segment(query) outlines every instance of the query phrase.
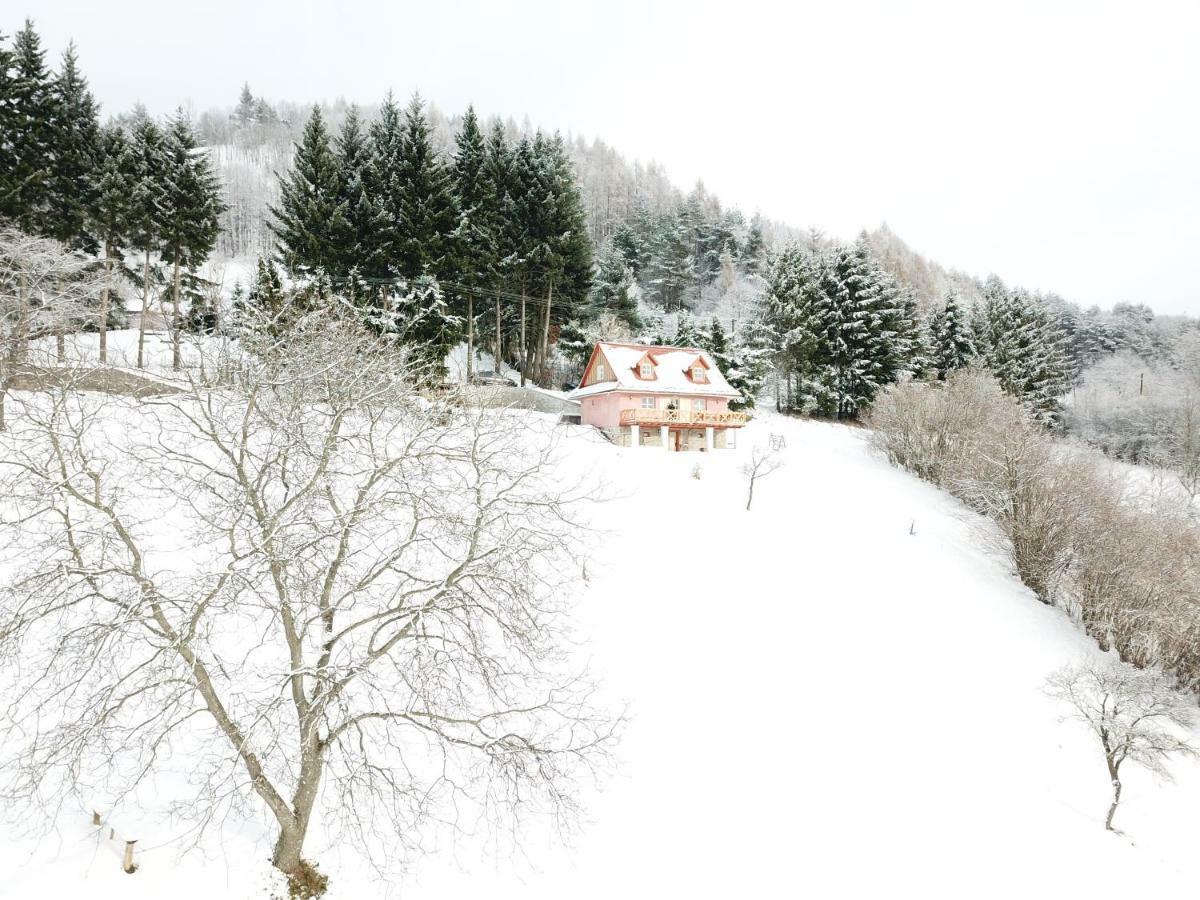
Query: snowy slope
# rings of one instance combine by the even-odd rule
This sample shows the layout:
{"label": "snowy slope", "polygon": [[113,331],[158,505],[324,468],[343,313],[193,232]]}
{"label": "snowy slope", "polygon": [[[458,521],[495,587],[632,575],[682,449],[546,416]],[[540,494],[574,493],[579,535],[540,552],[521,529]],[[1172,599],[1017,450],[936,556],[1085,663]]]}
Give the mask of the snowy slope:
{"label": "snowy slope", "polygon": [[[621,750],[623,769],[590,802],[591,821],[568,850],[534,833],[522,859],[494,859],[484,845],[459,844],[423,861],[404,885],[381,885],[351,853],[310,849],[333,878],[332,900],[392,896],[409,898],[714,897],[879,897],[917,890],[925,897],[1104,896],[1191,889],[1200,873],[1194,849],[1200,836],[1200,767],[1177,764],[1178,785],[1163,786],[1132,772],[1118,818],[1124,837],[1102,830],[1108,790],[1102,757],[1076,725],[1058,723],[1059,710],[1040,691],[1046,673],[1095,649],[1061,613],[1040,605],[986,546],[977,520],[950,498],[873,457],[860,430],[764,415],[744,431],[736,451],[699,455],[614,447],[583,428],[572,428],[563,469],[600,476],[615,499],[596,508],[597,554],[579,604],[582,630],[591,636],[592,666],[629,705],[632,722]],[[125,877],[82,822],[39,846],[13,838],[0,843],[1,897],[88,895],[96,900],[264,896],[267,848],[235,835],[179,862],[172,848],[146,839],[141,872]],[[753,510],[746,513],[741,462],[773,432],[786,436],[786,466],[759,484]]]}

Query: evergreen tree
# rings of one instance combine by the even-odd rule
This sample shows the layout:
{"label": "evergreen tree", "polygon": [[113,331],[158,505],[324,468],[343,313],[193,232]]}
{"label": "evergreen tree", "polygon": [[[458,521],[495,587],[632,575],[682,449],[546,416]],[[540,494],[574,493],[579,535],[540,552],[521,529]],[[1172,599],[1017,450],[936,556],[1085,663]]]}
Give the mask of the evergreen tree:
{"label": "evergreen tree", "polygon": [[131,205],[136,173],[130,145],[123,130],[118,125],[109,125],[102,130],[99,141],[99,165],[96,179],[97,187],[90,228],[99,244],[106,272],[105,282],[101,292],[98,321],[99,335],[99,358],[101,363],[107,362],[107,335],[116,277],[124,272],[123,259],[125,249],[130,246],[133,212]]}
{"label": "evergreen tree", "polygon": [[703,349],[706,343],[705,337],[697,327],[690,314],[685,310],[679,312],[676,319],[676,325],[674,334],[670,342],[670,346],[693,349]]}
{"label": "evergreen tree", "polygon": [[401,159],[403,152],[403,128],[401,112],[390,91],[382,103],[379,114],[369,128],[370,160],[366,173],[369,197],[374,208],[375,226],[373,235],[367,241],[369,264],[364,267],[364,273],[374,278],[389,278],[398,274],[393,264],[399,252],[403,228]]}
{"label": "evergreen tree", "polygon": [[366,293],[366,286],[352,283],[358,277],[369,277],[380,273],[382,265],[377,256],[379,248],[380,213],[373,200],[370,187],[372,155],[357,107],[351,105],[335,142],[334,152],[337,169],[337,203],[343,213],[336,223],[345,227],[334,239],[337,262],[331,266],[330,275],[340,284],[344,284],[351,296]]}
{"label": "evergreen tree", "polygon": [[54,114],[51,132],[52,151],[46,184],[48,201],[55,213],[47,221],[47,234],[70,247],[95,253],[98,243],[90,228],[99,189],[100,137],[97,106],[79,69],[74,45],[70,44],[64,54],[60,71],[53,81],[51,92]]}
{"label": "evergreen tree", "polygon": [[491,229],[496,222],[494,186],[487,172],[487,148],[473,108],[469,106],[456,139],[456,151],[452,170],[457,201],[461,217],[457,234],[462,302],[453,310],[464,317],[468,343],[467,376],[473,375],[475,362],[477,310],[483,308],[484,292],[490,285],[496,265],[497,243]]}
{"label": "evergreen tree", "polygon": [[185,274],[191,279],[194,270],[212,252],[219,230],[219,218],[224,209],[216,176],[207,153],[198,151],[197,140],[190,120],[181,107],[170,122],[163,141],[161,245],[163,254],[172,268],[171,294],[172,298],[173,367],[179,370],[181,363],[180,332],[183,326],[181,306],[181,277]]}
{"label": "evergreen tree", "polygon": [[765,257],[765,244],[760,217],[756,215],[751,223],[745,244],[742,248],[739,261],[743,271],[749,275],[761,274]]}
{"label": "evergreen tree", "polygon": [[319,106],[314,106],[296,150],[292,169],[280,184],[280,205],[270,209],[274,220],[270,228],[279,241],[281,261],[290,273],[298,275],[320,271],[335,272],[341,265],[341,248],[339,241],[347,232],[345,205],[339,200],[339,167],[330,145],[330,140]]}
{"label": "evergreen tree", "polygon": [[130,152],[130,183],[132,187],[129,197],[127,220],[131,246],[142,254],[143,261],[140,279],[142,308],[139,320],[138,367],[143,369],[145,362],[145,336],[151,304],[152,284],[158,273],[152,270],[152,256],[161,253],[164,228],[164,209],[166,189],[164,174],[166,167],[164,141],[161,128],[140,106],[134,114]]}
{"label": "evergreen tree", "polygon": [[637,308],[636,287],[632,270],[622,252],[614,243],[610,243],[599,259],[592,285],[590,303],[591,310],[596,316],[605,311],[611,313],[634,329],[641,327]]}
{"label": "evergreen tree", "polygon": [[1060,398],[1069,386],[1068,364],[1058,323],[1042,302],[1024,290],[1007,288],[993,276],[985,283],[983,304],[978,318],[983,350],[980,355],[1003,389],[1029,407],[1041,421],[1052,426],[1058,419]]}
{"label": "evergreen tree", "polygon": [[450,170],[434,149],[420,98],[415,94],[404,112],[395,185],[389,186],[394,225],[398,225],[393,257],[397,274],[409,279],[428,274],[444,281],[453,281],[458,273],[458,229],[460,217]]}
{"label": "evergreen tree", "polygon": [[943,307],[935,313],[931,326],[931,336],[933,347],[932,362],[939,379],[943,380],[952,372],[968,365],[975,356],[975,350],[970,328],[959,299],[957,292],[952,291],[947,295]]}
{"label": "evergreen tree", "polygon": [[778,336],[762,317],[755,316],[740,326],[736,334],[733,349],[725,371],[726,378],[730,385],[741,394],[741,399],[730,403],[730,409],[739,410],[754,407],[758,396],[771,371],[778,344]]}
{"label": "evergreen tree", "polygon": [[12,196],[15,190],[15,148],[13,144],[13,135],[15,131],[15,74],[13,70],[13,52],[6,45],[8,38],[0,31],[0,222],[7,216]]}
{"label": "evergreen tree", "polygon": [[50,185],[53,156],[53,128],[55,105],[51,77],[46,67],[40,38],[34,29],[32,21],[27,19],[23,29],[15,35],[12,58],[11,98],[8,107],[6,139],[11,167],[4,177],[4,195],[0,197],[0,217],[15,221],[22,230],[31,234],[43,235],[48,233],[52,216]]}
{"label": "evergreen tree", "polygon": [[512,281],[521,261],[520,257],[524,243],[524,223],[517,213],[516,190],[513,153],[507,142],[502,125],[496,121],[489,133],[485,147],[484,167],[481,176],[486,185],[480,191],[489,200],[482,208],[482,226],[493,242],[489,289],[495,292],[494,302],[489,303],[490,314],[491,347],[498,371],[506,346],[511,348],[511,332],[506,327],[506,322],[512,323],[512,316],[506,319],[504,306],[500,295],[507,283]]}
{"label": "evergreen tree", "polygon": [[690,251],[689,228],[686,215],[664,220],[654,242],[654,261],[649,282],[651,297],[666,312],[683,310],[688,304],[688,293],[695,280],[694,261]]}

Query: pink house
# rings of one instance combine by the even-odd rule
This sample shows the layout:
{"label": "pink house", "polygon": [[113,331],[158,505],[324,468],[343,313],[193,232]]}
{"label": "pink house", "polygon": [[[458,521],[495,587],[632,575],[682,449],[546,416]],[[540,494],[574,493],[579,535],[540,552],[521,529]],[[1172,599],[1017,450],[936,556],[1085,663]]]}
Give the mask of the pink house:
{"label": "pink house", "polygon": [[736,430],[747,422],[747,414],[729,411],[729,401],[741,399],[705,351],[689,348],[601,342],[593,350],[578,388],[567,396],[580,403],[582,422],[610,431],[625,446],[661,446],[668,450],[711,451],[735,446]]}

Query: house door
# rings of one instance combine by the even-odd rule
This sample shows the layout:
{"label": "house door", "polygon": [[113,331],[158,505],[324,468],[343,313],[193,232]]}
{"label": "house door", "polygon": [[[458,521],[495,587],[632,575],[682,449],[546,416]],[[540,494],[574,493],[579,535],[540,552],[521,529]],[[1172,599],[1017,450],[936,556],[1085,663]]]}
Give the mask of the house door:
{"label": "house door", "polygon": [[674,439],[674,449],[677,453],[683,450],[682,441],[683,429],[673,431]]}

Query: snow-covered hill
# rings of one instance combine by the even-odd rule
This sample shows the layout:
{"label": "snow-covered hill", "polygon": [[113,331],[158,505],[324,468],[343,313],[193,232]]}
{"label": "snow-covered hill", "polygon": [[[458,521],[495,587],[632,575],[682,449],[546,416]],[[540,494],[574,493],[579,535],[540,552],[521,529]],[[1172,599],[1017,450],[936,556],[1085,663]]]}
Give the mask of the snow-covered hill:
{"label": "snow-covered hill", "polygon": [[[522,860],[489,857],[485,842],[446,847],[421,862],[404,885],[383,885],[348,851],[309,849],[332,878],[331,898],[471,898],[652,897],[1044,897],[1113,896],[1191,890],[1200,876],[1200,766],[1176,763],[1177,785],[1162,785],[1130,772],[1118,821],[1124,836],[1103,831],[1108,781],[1100,753],[1041,691],[1046,673],[1095,650],[1062,613],[1039,604],[981,538],[979,521],[951,499],[874,457],[861,430],[762,415],[745,430],[735,451],[696,455],[616,447],[576,427],[565,443],[564,473],[603,478],[613,499],[596,507],[596,554],[580,596],[581,631],[590,638],[592,667],[631,709],[621,771],[591,798],[589,823],[568,849],[544,835],[532,834]],[[228,832],[225,843],[177,860],[168,826],[142,836],[141,871],[128,877],[82,819],[37,846],[8,834],[0,845],[1,897],[88,896],[96,900],[264,897],[268,849]],[[771,434],[783,435],[785,466],[757,486],[753,510],[745,511],[744,461]]]}

